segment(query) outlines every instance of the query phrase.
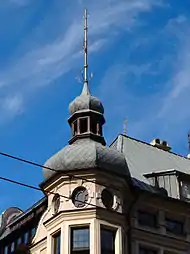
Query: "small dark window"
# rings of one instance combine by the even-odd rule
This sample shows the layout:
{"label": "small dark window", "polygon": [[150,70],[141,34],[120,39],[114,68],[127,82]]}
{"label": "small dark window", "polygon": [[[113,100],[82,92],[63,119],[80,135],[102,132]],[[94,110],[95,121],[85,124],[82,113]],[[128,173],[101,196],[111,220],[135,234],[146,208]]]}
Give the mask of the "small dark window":
{"label": "small dark window", "polygon": [[155,227],[153,228],[157,227],[157,215],[153,213],[151,213],[144,211],[138,211],[138,221],[139,225],[151,227]]}
{"label": "small dark window", "polygon": [[180,221],[173,220],[171,219],[167,218],[165,219],[166,227],[166,231],[170,233],[177,234],[181,235],[184,234],[184,223]]}
{"label": "small dark window", "polygon": [[29,239],[28,235],[29,236],[28,232],[25,232],[24,237],[24,244],[27,244],[29,240]]}
{"label": "small dark window", "polygon": [[73,124],[73,135],[77,135],[78,131],[77,130],[77,119]]}
{"label": "small dark window", "polygon": [[4,249],[4,254],[8,254],[8,246],[5,246]]}
{"label": "small dark window", "polygon": [[36,232],[36,228],[34,226],[31,230],[31,238],[33,238]]}
{"label": "small dark window", "polygon": [[11,253],[14,253],[15,248],[15,244],[14,241],[11,245]]}
{"label": "small dark window", "polygon": [[139,254],[158,254],[158,251],[156,250],[154,250],[148,247],[144,247],[140,246],[139,250]]}
{"label": "small dark window", "polygon": [[98,135],[102,136],[102,126],[99,122],[98,125]]}
{"label": "small dark window", "polygon": [[17,246],[21,245],[22,241],[22,240],[21,236],[20,238],[18,238],[17,242]]}
{"label": "small dark window", "polygon": [[91,118],[90,125],[90,131],[95,134],[97,134],[97,122],[92,119]]}
{"label": "small dark window", "polygon": [[86,133],[88,130],[88,119],[86,116],[85,118],[81,118],[80,121],[80,133],[83,134],[81,133]]}
{"label": "small dark window", "polygon": [[53,238],[53,248],[54,252],[52,253],[56,254],[60,254],[61,247],[60,249],[61,245],[60,247],[61,232],[60,231],[54,235]]}
{"label": "small dark window", "polygon": [[186,182],[182,182],[181,189],[181,199],[184,199],[189,200],[190,198],[190,183]]}
{"label": "small dark window", "polygon": [[115,254],[115,231],[113,230],[108,229],[104,228],[101,228],[101,254]]}
{"label": "small dark window", "polygon": [[71,231],[71,253],[74,254],[88,254],[90,253],[90,249],[89,232],[89,227],[86,227],[82,228],[72,228]]}

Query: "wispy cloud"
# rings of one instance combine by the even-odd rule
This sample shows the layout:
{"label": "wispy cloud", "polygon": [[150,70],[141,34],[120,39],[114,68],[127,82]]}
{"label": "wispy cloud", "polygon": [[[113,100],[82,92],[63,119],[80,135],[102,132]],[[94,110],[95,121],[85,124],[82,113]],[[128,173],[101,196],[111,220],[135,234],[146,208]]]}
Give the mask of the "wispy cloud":
{"label": "wispy cloud", "polygon": [[29,4],[30,2],[30,0],[8,0],[9,2],[20,6],[25,6]]}
{"label": "wispy cloud", "polygon": [[[27,90],[32,88],[33,90],[38,87],[53,83],[53,81],[62,76],[73,68],[77,63],[77,59],[80,59],[81,54],[80,53],[82,41],[82,7],[84,3],[83,1],[75,5],[75,10],[72,14],[72,20],[62,20],[62,24],[55,23],[61,20],[55,15],[53,19],[54,25],[49,29],[54,29],[54,27],[60,27],[57,32],[57,36],[53,38],[47,34],[46,43],[45,45],[38,46],[36,34],[34,29],[32,38],[27,39],[27,37],[24,39],[25,51],[20,48],[18,49],[19,55],[11,61],[7,67],[0,73],[0,85],[4,90],[8,87],[12,87],[12,92],[17,91],[18,87],[23,97],[27,95]],[[91,52],[97,51],[101,49],[103,45],[108,42],[108,38],[112,35],[112,42],[120,31],[119,29],[129,29],[138,24],[138,15],[144,12],[148,12],[155,6],[161,4],[161,1],[149,0],[118,1],[114,0],[102,1],[91,2],[87,4],[90,14],[89,22],[90,34],[90,45]],[[22,5],[29,3],[29,1],[19,0],[10,0],[13,2]],[[43,23],[36,28],[38,35],[40,30],[43,31]],[[61,10],[57,15],[63,15],[64,9]],[[65,8],[63,4],[60,7]],[[61,28],[66,27],[64,31]],[[31,43],[32,39],[35,43]],[[25,47],[28,43],[29,47]]]}
{"label": "wispy cloud", "polygon": [[[151,75],[156,75],[151,69],[152,67],[150,63],[146,63],[142,65],[131,65],[123,63],[119,63],[111,66],[105,72],[101,82],[99,86],[98,92],[98,96],[102,99],[106,110],[105,111],[106,119],[108,120],[108,124],[106,126],[106,136],[109,137],[109,141],[113,140],[117,134],[123,132],[123,122],[126,118],[128,122],[127,131],[129,135],[141,136],[142,138],[142,133],[147,131],[146,128],[149,128],[151,124],[148,119],[152,119],[150,118],[153,117],[153,113],[152,108],[156,109],[158,105],[157,104],[160,96],[157,94],[152,94],[141,96],[134,92],[136,83],[142,79],[142,75],[146,74]],[[134,78],[132,85],[129,81],[129,77],[132,74]]]}
{"label": "wispy cloud", "polygon": [[[149,92],[142,97],[139,97],[130,87],[126,73],[132,72],[135,76],[134,86],[140,75],[141,86],[143,81],[142,77],[143,73],[148,73],[149,76],[156,75],[155,80],[161,76],[163,76],[163,67],[159,75],[159,70],[155,69],[152,73],[152,66],[151,62],[147,64],[134,66],[135,65],[124,66],[127,70],[125,73],[125,77],[122,81],[121,68],[114,68],[115,71],[111,70],[110,71],[115,77],[119,77],[115,81],[115,90],[112,86],[115,101],[114,105],[120,106],[120,110],[116,108],[115,117],[119,118],[120,124],[118,132],[122,131],[122,121],[126,115],[129,116],[129,126],[130,134],[143,139],[147,140],[158,136],[164,139],[168,139],[172,146],[176,147],[186,147],[184,144],[187,134],[190,128],[189,121],[190,123],[190,99],[190,66],[190,33],[189,24],[190,20],[185,15],[180,15],[171,19],[170,19],[160,34],[163,38],[172,40],[175,51],[172,52],[172,57],[170,60],[169,52],[164,56],[162,60],[167,62],[163,65],[166,70],[171,69],[166,82],[159,84],[159,90]],[[111,74],[110,77],[109,84],[113,85],[114,79]],[[105,92],[102,98],[107,98]],[[131,111],[133,115],[129,115]],[[125,83],[128,83],[125,88]],[[123,99],[124,103],[121,102]]]}
{"label": "wispy cloud", "polygon": [[[186,132],[190,129],[189,123],[190,119],[190,110],[189,112],[190,102],[189,98],[190,94],[190,52],[190,29],[183,29],[180,33],[180,44],[176,58],[176,61],[174,71],[169,81],[168,80],[168,85],[170,88],[169,92],[166,95],[163,101],[163,105],[158,116],[158,118],[162,119],[166,119],[168,127],[166,131],[167,135],[177,142],[181,139],[183,135],[186,136]],[[174,134],[178,132],[178,136]]]}
{"label": "wispy cloud", "polygon": [[0,122],[1,124],[4,123],[4,120],[11,120],[16,116],[22,114],[24,111],[23,99],[21,95],[17,94],[13,94],[15,95],[9,95],[0,99],[0,107],[1,115]]}

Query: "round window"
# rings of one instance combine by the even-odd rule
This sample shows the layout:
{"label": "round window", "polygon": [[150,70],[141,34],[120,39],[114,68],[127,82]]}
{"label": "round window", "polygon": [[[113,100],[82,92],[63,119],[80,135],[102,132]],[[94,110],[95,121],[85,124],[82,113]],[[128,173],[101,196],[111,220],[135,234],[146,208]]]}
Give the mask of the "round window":
{"label": "round window", "polygon": [[73,191],[72,196],[72,201],[75,206],[75,207],[80,208],[85,206],[87,201],[88,201],[88,192],[86,188],[82,186],[78,187]]}
{"label": "round window", "polygon": [[105,188],[102,192],[101,195],[102,202],[104,206],[108,209],[112,209],[114,202],[114,197],[112,193],[112,192]]}

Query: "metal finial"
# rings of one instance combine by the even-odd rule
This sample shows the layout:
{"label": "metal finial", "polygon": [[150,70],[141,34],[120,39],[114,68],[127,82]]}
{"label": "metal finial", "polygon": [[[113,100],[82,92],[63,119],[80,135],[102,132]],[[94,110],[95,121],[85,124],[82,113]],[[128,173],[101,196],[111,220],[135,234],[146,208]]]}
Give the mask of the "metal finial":
{"label": "metal finial", "polygon": [[127,120],[125,118],[123,128],[123,134],[126,135],[127,135]]}
{"label": "metal finial", "polygon": [[86,84],[87,87],[88,85],[88,43],[87,39],[88,41],[87,34],[88,27],[87,20],[87,10],[85,7],[84,14],[84,85]]}
{"label": "metal finial", "polygon": [[[84,12],[84,39],[83,43],[84,55],[84,68],[82,72],[82,80],[83,84],[82,95],[90,95],[90,91],[88,86],[89,80],[91,80],[93,78],[93,74],[91,72],[90,78],[88,78],[88,42],[87,33],[88,29],[87,18],[87,9],[85,9]],[[79,77],[77,77],[78,82],[81,82],[81,78]]]}
{"label": "metal finial", "polygon": [[188,152],[190,152],[190,130],[188,133]]}

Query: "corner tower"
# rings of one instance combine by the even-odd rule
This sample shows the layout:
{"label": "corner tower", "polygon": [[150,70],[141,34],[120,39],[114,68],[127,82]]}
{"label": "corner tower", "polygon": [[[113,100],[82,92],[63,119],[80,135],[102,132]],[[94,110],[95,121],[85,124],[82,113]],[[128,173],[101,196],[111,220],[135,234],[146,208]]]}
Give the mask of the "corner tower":
{"label": "corner tower", "polygon": [[105,122],[104,117],[104,109],[102,104],[99,99],[91,95],[88,83],[87,38],[87,12],[85,9],[84,18],[84,81],[82,93],[71,102],[69,106],[69,111],[71,115],[68,121],[72,131],[72,135],[68,145],[63,148],[47,160],[43,168],[43,172],[45,180],[41,185],[41,187],[48,197],[48,208],[41,219],[34,239],[31,253],[49,253],[53,253],[90,254],[111,253],[115,254],[122,253],[123,231],[126,225],[126,220],[123,212],[126,194],[129,190],[127,179],[131,179],[125,156],[117,150],[106,146],[103,134],[102,127]]}

